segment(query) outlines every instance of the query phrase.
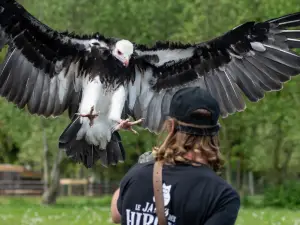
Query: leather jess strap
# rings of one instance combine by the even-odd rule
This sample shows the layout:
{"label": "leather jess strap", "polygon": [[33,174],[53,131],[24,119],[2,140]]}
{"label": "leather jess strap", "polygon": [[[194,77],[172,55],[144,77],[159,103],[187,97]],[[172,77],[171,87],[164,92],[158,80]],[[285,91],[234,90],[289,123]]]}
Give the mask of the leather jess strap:
{"label": "leather jess strap", "polygon": [[165,214],[164,201],[162,187],[162,169],[163,165],[162,161],[157,161],[154,163],[153,174],[153,186],[154,196],[155,200],[156,212],[158,219],[158,225],[167,225],[167,222]]}

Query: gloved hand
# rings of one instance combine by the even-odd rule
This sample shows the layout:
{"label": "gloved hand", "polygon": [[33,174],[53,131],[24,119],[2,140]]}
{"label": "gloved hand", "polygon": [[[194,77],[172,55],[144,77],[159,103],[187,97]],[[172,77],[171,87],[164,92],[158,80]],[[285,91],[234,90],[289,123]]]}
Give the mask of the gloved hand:
{"label": "gloved hand", "polygon": [[139,156],[138,163],[144,163],[149,162],[154,160],[154,158],[152,154],[152,151],[148,151]]}

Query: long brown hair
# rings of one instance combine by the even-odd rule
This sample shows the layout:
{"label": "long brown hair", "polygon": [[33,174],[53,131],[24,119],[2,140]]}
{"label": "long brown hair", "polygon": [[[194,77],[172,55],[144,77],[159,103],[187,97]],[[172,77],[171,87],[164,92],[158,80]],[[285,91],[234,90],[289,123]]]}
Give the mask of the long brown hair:
{"label": "long brown hair", "polygon": [[[219,139],[218,135],[212,136],[199,136],[183,133],[179,131],[175,131],[171,128],[173,123],[174,127],[179,124],[183,125],[187,125],[195,127],[200,127],[192,124],[186,124],[173,118],[169,118],[169,119],[165,121],[163,128],[163,132],[168,132],[168,134],[161,145],[153,148],[153,154],[156,160],[160,160],[167,164],[173,165],[177,162],[183,162],[187,163],[190,161],[183,156],[188,152],[192,152],[198,154],[207,161],[208,165],[213,168],[214,171],[219,171],[222,166],[224,162],[221,155],[219,148]],[[194,112],[204,116],[209,116],[209,112],[201,109]]]}

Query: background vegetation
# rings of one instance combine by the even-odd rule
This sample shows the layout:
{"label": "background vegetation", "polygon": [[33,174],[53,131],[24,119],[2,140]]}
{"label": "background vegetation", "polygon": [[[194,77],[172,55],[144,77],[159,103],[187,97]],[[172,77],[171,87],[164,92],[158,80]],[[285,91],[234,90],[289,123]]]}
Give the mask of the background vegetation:
{"label": "background vegetation", "polygon": [[[88,225],[92,224],[103,225],[112,225],[110,218],[110,210],[109,205],[111,197],[109,196],[102,198],[73,197],[63,198],[65,197],[59,198],[55,206],[42,206],[39,204],[40,198],[0,198],[0,221],[1,225],[71,225]],[[300,223],[299,211],[291,210],[280,208],[266,208],[242,207],[235,225],[251,225],[255,224],[260,225],[299,225]]]}
{"label": "background vegetation", "polygon": [[[199,42],[204,41],[226,32],[236,26],[250,20],[265,20],[286,14],[300,11],[299,0],[241,0],[237,1],[221,0],[153,0],[149,1],[139,0],[20,0],[27,10],[50,27],[63,31],[67,30],[79,33],[92,33],[97,31],[107,36],[122,37],[138,43],[152,44],[157,40],[169,40],[187,42]],[[245,199],[245,204],[250,204],[247,196],[259,194],[263,196],[260,206],[276,206],[294,208],[299,207],[300,149],[300,118],[299,114],[300,106],[299,94],[300,78],[296,77],[284,85],[283,91],[267,93],[264,99],[256,103],[248,103],[246,111],[221,120],[222,127],[221,134],[222,152],[226,160],[226,166],[223,173],[224,178],[234,186]],[[127,157],[126,162],[115,167],[104,168],[99,165],[92,169],[88,170],[81,165],[75,164],[64,156],[57,147],[57,141],[60,134],[69,122],[67,116],[46,119],[30,115],[25,110],[21,110],[8,103],[4,99],[0,99],[0,163],[21,164],[38,171],[44,171],[49,184],[53,183],[53,176],[49,175],[52,168],[62,177],[78,178],[91,176],[97,180],[109,182],[119,180],[123,175],[136,161],[138,156],[152,147],[156,142],[156,136],[140,129],[138,136],[127,132],[122,132],[122,138],[126,149]],[[244,211],[240,214],[246,218],[248,214],[254,213],[250,211]],[[283,210],[281,215],[285,218],[289,217],[288,212]],[[67,214],[67,209],[63,207],[59,212]],[[267,218],[265,223],[258,224],[273,224]],[[238,224],[247,224],[240,218]],[[263,214],[256,214],[258,219]]]}

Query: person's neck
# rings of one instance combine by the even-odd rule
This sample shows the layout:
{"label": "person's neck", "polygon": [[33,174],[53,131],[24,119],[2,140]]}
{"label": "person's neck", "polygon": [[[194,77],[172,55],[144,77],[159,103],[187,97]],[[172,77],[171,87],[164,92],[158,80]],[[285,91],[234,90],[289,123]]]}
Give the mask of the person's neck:
{"label": "person's neck", "polygon": [[193,152],[188,152],[184,155],[184,159],[185,158],[191,161],[196,162],[203,164],[208,165],[208,164],[207,160],[203,158],[200,154]]}

